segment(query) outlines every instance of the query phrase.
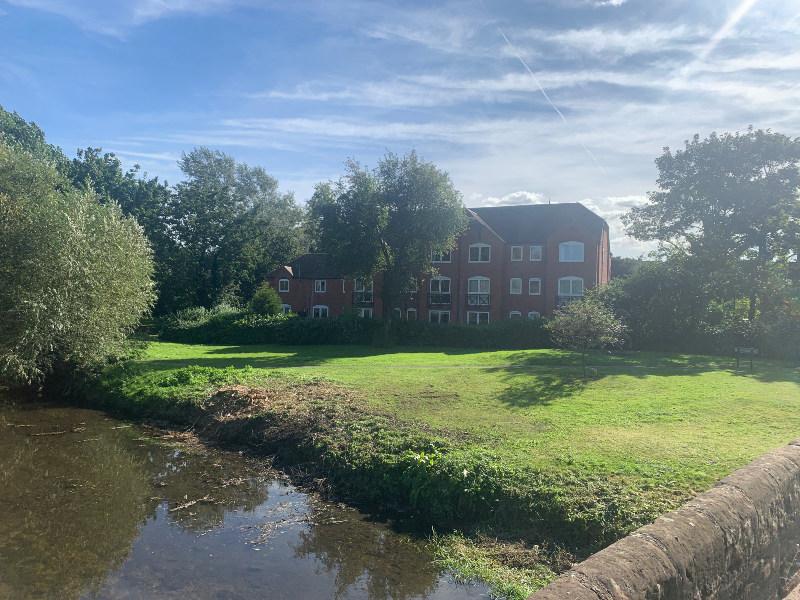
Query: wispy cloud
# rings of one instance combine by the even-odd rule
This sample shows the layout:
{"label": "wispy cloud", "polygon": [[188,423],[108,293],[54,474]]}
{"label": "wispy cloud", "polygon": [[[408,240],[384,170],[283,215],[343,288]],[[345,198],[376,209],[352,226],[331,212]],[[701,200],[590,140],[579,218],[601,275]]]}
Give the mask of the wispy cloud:
{"label": "wispy cloud", "polygon": [[699,55],[699,59],[703,60],[716,48],[720,41],[729,35],[733,29],[742,19],[756,4],[760,0],[742,0],[735,10],[731,14],[723,26],[713,35],[708,43]]}

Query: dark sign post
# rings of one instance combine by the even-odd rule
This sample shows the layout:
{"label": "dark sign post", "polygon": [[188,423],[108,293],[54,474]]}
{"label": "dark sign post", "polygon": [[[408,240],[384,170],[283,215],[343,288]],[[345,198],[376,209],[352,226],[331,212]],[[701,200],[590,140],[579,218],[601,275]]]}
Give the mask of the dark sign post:
{"label": "dark sign post", "polygon": [[739,347],[735,347],[735,351],[737,360],[737,370],[740,365],[740,356],[744,354],[749,355],[750,363],[750,368],[753,372],[753,356],[758,354],[758,348]]}

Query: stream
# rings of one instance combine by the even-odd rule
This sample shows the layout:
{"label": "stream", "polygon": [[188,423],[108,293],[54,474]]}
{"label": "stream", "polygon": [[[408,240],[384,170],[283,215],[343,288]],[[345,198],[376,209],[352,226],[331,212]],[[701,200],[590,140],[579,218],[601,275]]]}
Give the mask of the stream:
{"label": "stream", "polygon": [[489,598],[489,591],[480,584],[457,584],[450,574],[436,566],[423,541],[402,535],[346,506],[322,502],[304,494],[259,461],[204,446],[190,436],[131,425],[90,410],[46,406],[0,406],[0,599],[308,599],[464,599]]}

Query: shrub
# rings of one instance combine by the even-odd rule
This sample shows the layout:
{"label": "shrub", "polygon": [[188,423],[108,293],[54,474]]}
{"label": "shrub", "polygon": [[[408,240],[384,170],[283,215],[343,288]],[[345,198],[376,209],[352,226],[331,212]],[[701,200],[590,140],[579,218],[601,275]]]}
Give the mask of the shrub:
{"label": "shrub", "polygon": [[218,307],[211,310],[200,308],[184,309],[161,319],[160,336],[164,341],[184,343],[227,344],[337,345],[426,346],[497,349],[545,348],[553,347],[543,326],[546,319],[504,321],[487,325],[437,324],[415,321],[393,320],[389,331],[385,330],[382,319],[361,318],[353,315],[324,319],[302,318],[295,315],[281,315],[265,316],[246,312],[228,307]]}
{"label": "shrub", "polygon": [[251,313],[257,315],[270,316],[282,313],[282,301],[278,293],[265,281],[258,289],[249,303],[248,307]]}

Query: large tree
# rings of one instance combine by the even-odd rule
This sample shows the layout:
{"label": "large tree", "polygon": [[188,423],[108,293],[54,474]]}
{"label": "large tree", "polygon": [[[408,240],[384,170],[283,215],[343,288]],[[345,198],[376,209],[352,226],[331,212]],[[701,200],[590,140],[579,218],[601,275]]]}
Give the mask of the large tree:
{"label": "large tree", "polygon": [[380,292],[384,317],[390,320],[393,307],[399,307],[414,287],[416,277],[436,272],[431,261],[431,250],[439,251],[455,247],[457,239],[467,226],[467,220],[460,193],[456,191],[448,175],[413,152],[401,157],[389,152],[372,171],[351,160],[347,162],[347,173],[338,182],[319,184],[309,204],[312,226],[317,235],[315,248],[327,253],[329,263],[342,277],[370,281],[380,274],[382,279]]}
{"label": "large tree", "polygon": [[153,297],[151,250],[135,219],[124,216],[116,203],[100,204],[91,189],[78,191],[55,169],[51,161],[44,161],[17,147],[13,148],[0,141],[0,305],[0,381],[28,382],[40,379],[57,364],[70,368],[92,368],[124,352],[125,339],[152,305]]}
{"label": "large tree", "polygon": [[178,164],[188,179],[178,184],[165,213],[168,234],[180,249],[181,276],[187,295],[181,302],[186,305],[199,305],[209,308],[230,294],[248,298],[252,296],[268,272],[304,251],[306,244],[303,222],[303,210],[296,204],[293,194],[278,191],[278,181],[259,167],[250,167],[219,151],[201,147],[183,155]]}
{"label": "large tree", "polygon": [[755,319],[760,293],[768,288],[767,281],[775,270],[784,267],[792,255],[796,259],[800,242],[800,168],[800,138],[793,139],[770,131],[751,129],[745,134],[713,134],[701,141],[698,134],[683,149],[672,153],[668,147],[656,161],[659,172],[657,183],[660,190],[648,194],[649,203],[622,216],[629,234],[640,240],[656,240],[683,252],[709,273],[730,270],[740,271],[746,283],[750,321]]}

